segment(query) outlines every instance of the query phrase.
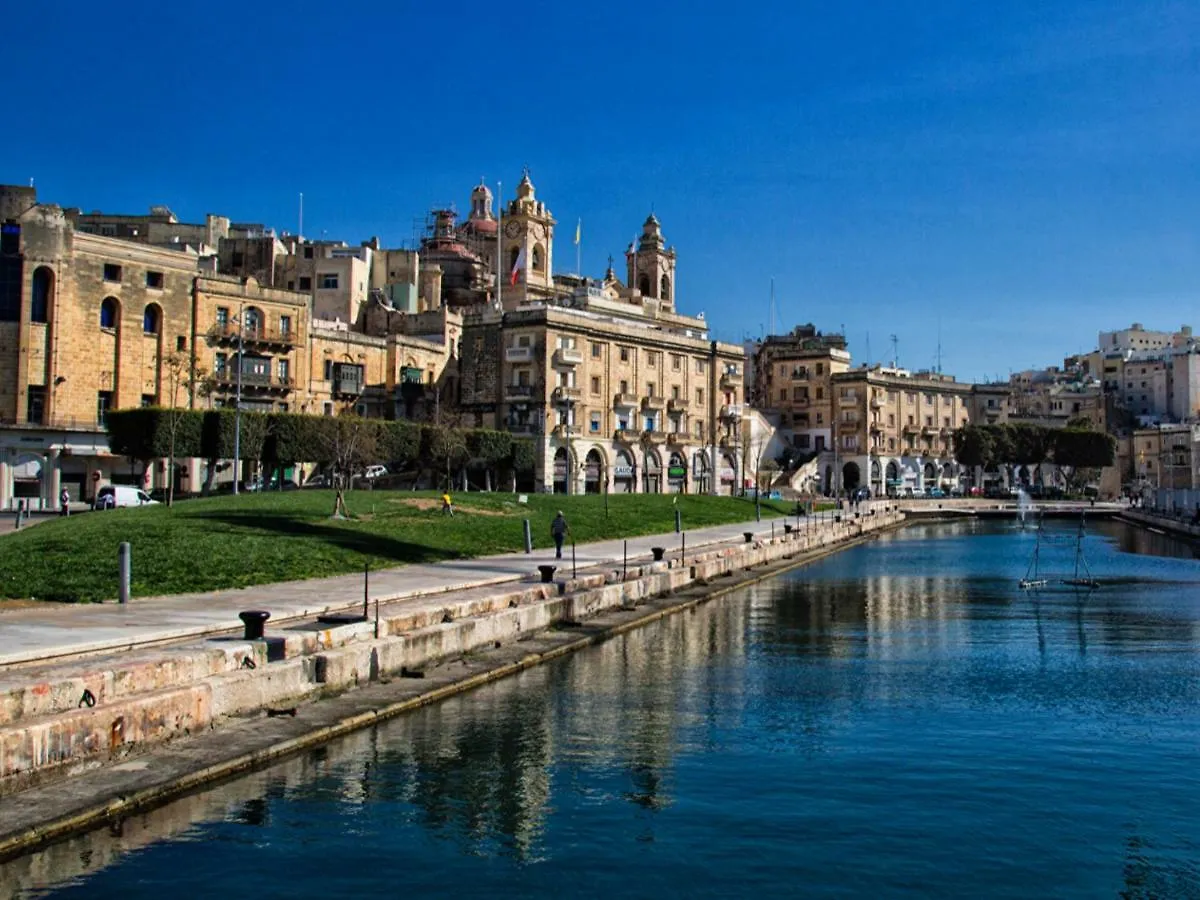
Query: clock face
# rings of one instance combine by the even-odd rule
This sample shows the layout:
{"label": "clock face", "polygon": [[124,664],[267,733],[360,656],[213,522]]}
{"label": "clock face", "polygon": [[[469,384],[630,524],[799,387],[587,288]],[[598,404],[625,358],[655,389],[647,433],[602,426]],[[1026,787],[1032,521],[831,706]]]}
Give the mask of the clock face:
{"label": "clock face", "polygon": [[521,231],[521,227],[519,223],[515,221],[510,221],[505,228],[505,234],[511,238],[517,237]]}
{"label": "clock face", "polygon": [[534,224],[532,230],[534,234],[537,238],[544,238],[545,234],[545,227],[539,224]]}

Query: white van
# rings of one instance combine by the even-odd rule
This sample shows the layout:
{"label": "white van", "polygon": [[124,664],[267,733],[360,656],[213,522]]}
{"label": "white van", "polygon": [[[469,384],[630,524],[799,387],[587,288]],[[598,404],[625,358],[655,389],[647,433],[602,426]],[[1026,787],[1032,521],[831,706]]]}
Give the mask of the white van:
{"label": "white van", "polygon": [[98,492],[93,507],[98,510],[122,507],[134,507],[150,505],[157,505],[158,501],[153,500],[146,492],[134,486],[109,484],[101,487]]}

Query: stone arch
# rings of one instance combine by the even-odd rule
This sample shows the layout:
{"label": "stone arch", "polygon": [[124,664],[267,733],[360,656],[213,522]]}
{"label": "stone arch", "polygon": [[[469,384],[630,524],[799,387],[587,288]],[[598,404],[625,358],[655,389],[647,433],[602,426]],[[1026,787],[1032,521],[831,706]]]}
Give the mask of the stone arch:
{"label": "stone arch", "polygon": [[33,272],[31,290],[30,321],[34,323],[44,323],[48,322],[50,310],[54,300],[55,278],[53,270],[45,266],[40,266]]}
{"label": "stone arch", "polygon": [[688,465],[686,456],[682,452],[672,451],[668,458],[666,480],[668,492],[677,493],[686,493],[688,481]]}
{"label": "stone arch", "polygon": [[852,491],[861,485],[861,470],[858,464],[853,461],[848,461],[843,465],[842,470],[843,487],[848,491]]}
{"label": "stone arch", "polygon": [[638,468],[635,455],[632,451],[625,448],[620,448],[615,451],[613,470],[613,491],[619,493],[635,493],[637,489]]}
{"label": "stone arch", "polygon": [[145,306],[143,314],[143,333],[147,335],[160,335],[162,328],[162,308],[156,303],[150,303]]}
{"label": "stone arch", "polygon": [[693,455],[692,472],[695,489],[698,494],[709,494],[713,488],[709,453],[703,449],[698,449]]}
{"label": "stone arch", "polygon": [[823,493],[826,495],[830,495],[833,490],[833,466],[827,464],[824,471],[823,488]]}
{"label": "stone arch", "polygon": [[661,493],[665,484],[665,473],[663,469],[661,456],[657,450],[649,449],[645,452],[644,459],[643,472],[645,483],[645,493]]}
{"label": "stone arch", "polygon": [[638,286],[639,290],[644,297],[648,297],[651,296],[651,282],[649,276],[644,273],[639,276]]}
{"label": "stone arch", "polygon": [[[728,470],[726,472],[718,471],[717,476],[721,484],[728,484],[728,488],[727,493],[734,496],[737,492],[737,484],[738,462],[736,452],[723,453],[720,459],[720,469]],[[722,492],[726,491],[723,487]]]}
{"label": "stone arch", "polygon": [[103,299],[100,308],[99,323],[101,328],[113,329],[117,328],[120,317],[120,303],[116,298],[111,296]]}
{"label": "stone arch", "polygon": [[901,486],[901,473],[899,464],[894,458],[887,462],[885,469],[885,481],[884,486],[885,494],[890,495],[898,494]]}
{"label": "stone arch", "polygon": [[561,446],[556,449],[553,459],[552,481],[554,493],[568,493],[568,483],[578,469],[575,455],[566,448]]}
{"label": "stone arch", "polygon": [[537,272],[543,272],[545,269],[545,251],[542,245],[539,243],[534,245],[532,249],[531,264],[532,269]]}
{"label": "stone arch", "polygon": [[671,298],[671,290],[670,279],[668,275],[663,274],[660,283],[660,299],[665,302],[669,302]]}
{"label": "stone arch", "polygon": [[882,477],[882,467],[880,461],[877,459],[872,459],[870,465],[870,480],[873,485],[878,485]]}
{"label": "stone arch", "polygon": [[607,483],[608,469],[604,454],[600,448],[592,447],[585,456],[583,468],[585,493],[601,493],[605,491]]}
{"label": "stone arch", "polygon": [[925,464],[923,468],[923,477],[926,483],[936,482],[938,475],[938,466],[934,463],[930,462]]}

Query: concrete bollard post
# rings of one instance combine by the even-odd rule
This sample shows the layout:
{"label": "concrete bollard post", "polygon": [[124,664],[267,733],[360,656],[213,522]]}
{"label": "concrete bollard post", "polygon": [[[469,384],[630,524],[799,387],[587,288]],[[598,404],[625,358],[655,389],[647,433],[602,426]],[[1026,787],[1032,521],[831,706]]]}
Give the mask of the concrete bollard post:
{"label": "concrete bollard post", "polygon": [[129,542],[121,542],[118,549],[119,575],[118,600],[122,605],[128,603],[130,595],[131,567],[131,546]]}
{"label": "concrete bollard post", "polygon": [[15,521],[14,525],[15,529],[19,530],[22,524],[22,515],[24,507],[24,500],[18,500],[15,515]]}
{"label": "concrete bollard post", "polygon": [[369,562],[364,564],[364,582],[363,605],[363,616],[364,620],[369,619]]}
{"label": "concrete bollard post", "polygon": [[628,557],[627,539],[623,541],[623,556],[622,577],[622,581],[627,580],[627,555]]}
{"label": "concrete bollard post", "polygon": [[674,513],[675,525],[675,533],[681,533],[681,514],[680,509],[676,508]]}
{"label": "concrete bollard post", "polygon": [[523,519],[524,543],[524,552],[529,555],[532,551],[532,542],[531,527],[529,519]]}
{"label": "concrete bollard post", "polygon": [[572,559],[572,577],[574,580],[577,576],[576,563],[576,544],[573,539],[571,547]]}

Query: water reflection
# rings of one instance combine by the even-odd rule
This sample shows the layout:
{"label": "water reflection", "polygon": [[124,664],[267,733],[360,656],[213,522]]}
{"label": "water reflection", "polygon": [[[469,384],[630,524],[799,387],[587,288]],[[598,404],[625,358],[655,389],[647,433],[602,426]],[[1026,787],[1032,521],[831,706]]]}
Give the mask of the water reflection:
{"label": "water reflection", "polygon": [[[1000,872],[1023,881],[1025,896],[1072,877],[1081,893],[1176,894],[1200,887],[1188,822],[1200,792],[1188,763],[1200,705],[1197,566],[1179,547],[1159,541],[1155,556],[1134,556],[1122,526],[1098,526],[1086,539],[1089,564],[1114,582],[1099,591],[1017,589],[1036,536],[1007,525],[974,522],[902,531],[557,662],[341,740],[267,770],[0,868],[0,897],[64,881],[67,895],[162,893],[186,873],[197,892],[259,892],[283,871],[290,897],[387,890],[398,867],[413,894],[490,891],[661,893],[664,882],[678,891],[822,890],[834,893],[962,896]],[[321,869],[306,857],[389,861]],[[856,859],[854,879],[828,859]]]}

